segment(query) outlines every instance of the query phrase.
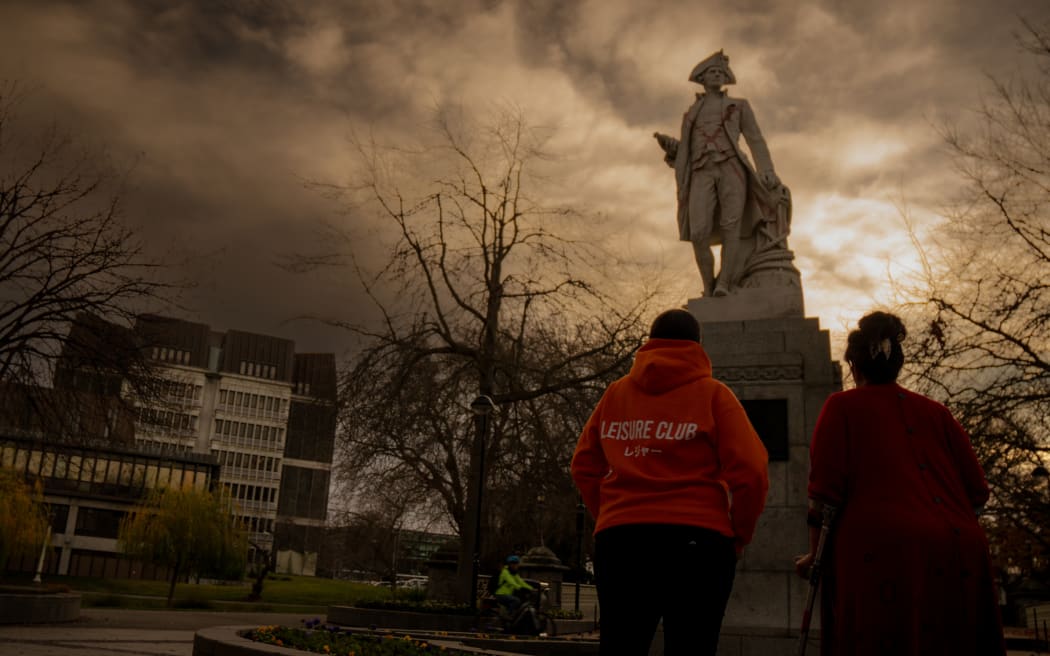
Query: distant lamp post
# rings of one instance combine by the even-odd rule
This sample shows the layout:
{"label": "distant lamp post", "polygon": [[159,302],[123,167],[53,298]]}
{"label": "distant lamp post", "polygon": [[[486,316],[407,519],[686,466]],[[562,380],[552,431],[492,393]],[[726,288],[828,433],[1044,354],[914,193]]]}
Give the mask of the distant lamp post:
{"label": "distant lamp post", "polygon": [[541,493],[536,496],[537,514],[537,520],[539,540],[539,546],[545,546],[544,541],[543,527],[545,503],[546,499],[544,494]]}
{"label": "distant lamp post", "polygon": [[[1031,475],[1035,480],[1037,485],[1044,487],[1043,494],[1045,500],[1050,492],[1050,471],[1042,465],[1038,465],[1032,470]],[[1033,568],[1037,566],[1035,561],[1038,559],[1033,558]]]}
{"label": "distant lamp post", "polygon": [[36,584],[42,584],[42,573],[48,548],[50,546],[53,520],[53,515],[49,514],[49,522],[46,531],[45,538],[42,545],[33,582]]}
{"label": "distant lamp post", "polygon": [[584,532],[584,526],[586,507],[581,500],[576,507],[576,575],[574,605],[574,611],[578,613],[580,609],[580,601],[581,579],[583,575],[583,557],[582,553]]}
{"label": "distant lamp post", "polygon": [[474,529],[470,587],[468,608],[475,609],[477,601],[477,584],[480,566],[482,501],[485,477],[485,463],[486,445],[489,428],[489,419],[496,406],[492,398],[486,395],[481,395],[472,400],[471,407],[475,417],[475,427],[479,449],[476,488],[476,505],[474,509]]}

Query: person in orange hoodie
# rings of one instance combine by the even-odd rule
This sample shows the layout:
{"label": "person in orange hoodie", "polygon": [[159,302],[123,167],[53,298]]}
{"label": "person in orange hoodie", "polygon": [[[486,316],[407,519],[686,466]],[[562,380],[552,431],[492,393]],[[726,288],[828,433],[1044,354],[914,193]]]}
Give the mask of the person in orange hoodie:
{"label": "person in orange hoodie", "polygon": [[713,378],[710,360],[702,347],[699,322],[687,311],[676,309],[661,313],[653,322],[648,340],[637,353],[630,374],[610,384],[581,433],[570,469],[585,504],[595,519],[595,574],[601,612],[600,653],[647,656],[658,622],[663,619],[665,654],[714,654],[739,555],[751,539],[768,491],[768,454],[739,401],[727,386]]}

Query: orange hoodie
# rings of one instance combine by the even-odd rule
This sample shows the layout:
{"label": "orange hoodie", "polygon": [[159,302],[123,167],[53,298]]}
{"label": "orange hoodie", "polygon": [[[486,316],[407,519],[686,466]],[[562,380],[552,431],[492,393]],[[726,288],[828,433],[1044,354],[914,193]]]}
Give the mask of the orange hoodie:
{"label": "orange hoodie", "polygon": [[616,525],[658,523],[706,527],[735,539],[738,551],[750,542],[768,490],[767,452],[736,397],[724,384],[712,378],[710,361],[700,344],[686,340],[651,339],[638,351],[630,374],[609,386],[582,432],[571,465],[572,476],[588,509],[596,519],[596,532]]}

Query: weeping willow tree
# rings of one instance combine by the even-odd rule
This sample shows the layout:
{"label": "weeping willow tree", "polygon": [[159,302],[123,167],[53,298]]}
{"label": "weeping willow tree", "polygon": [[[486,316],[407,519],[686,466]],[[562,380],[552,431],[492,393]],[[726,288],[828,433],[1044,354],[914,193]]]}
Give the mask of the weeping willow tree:
{"label": "weeping willow tree", "polygon": [[38,549],[46,538],[46,532],[48,523],[43,501],[42,489],[39,484],[31,487],[22,477],[10,470],[0,469],[0,572],[5,567],[9,557],[33,552]]}
{"label": "weeping willow tree", "polygon": [[158,488],[151,491],[140,505],[134,508],[121,522],[118,539],[123,552],[133,557],[169,568],[171,577],[167,599],[168,607],[172,605],[177,580],[184,575],[210,575],[225,578],[241,578],[245,569],[248,549],[247,532],[231,513],[232,505],[229,499],[220,493],[188,487],[180,488]]}

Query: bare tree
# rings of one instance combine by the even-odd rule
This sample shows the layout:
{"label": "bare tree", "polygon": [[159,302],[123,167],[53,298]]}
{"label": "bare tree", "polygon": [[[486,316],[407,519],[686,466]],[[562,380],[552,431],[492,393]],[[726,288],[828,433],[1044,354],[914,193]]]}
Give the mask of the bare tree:
{"label": "bare tree", "polygon": [[[512,473],[531,472],[531,460],[548,452],[562,458],[560,470],[541,473],[567,479],[567,455],[586,416],[559,414],[556,399],[586,391],[592,404],[604,383],[624,372],[641,337],[640,322],[651,296],[634,289],[631,295],[615,289],[613,276],[627,269],[597,245],[600,229],[573,208],[544,206],[533,194],[550,183],[537,173],[546,161],[543,132],[529,125],[519,113],[510,112],[481,127],[444,112],[436,116],[438,143],[415,149],[382,149],[374,143],[356,144],[362,165],[355,185],[337,190],[347,195],[358,217],[371,209],[394,236],[388,259],[371,268],[360,250],[299,259],[296,266],[350,265],[373,304],[377,322],[336,322],[362,338],[364,346],[348,365],[342,388],[342,475],[370,488],[398,486],[444,513],[462,538],[459,570],[463,599],[467,598],[482,449],[487,490]],[[478,395],[490,396],[499,407],[484,446],[475,430],[469,403]],[[353,237],[336,231],[331,237],[352,246]]]}
{"label": "bare tree", "polygon": [[[30,406],[38,414],[52,416],[51,428],[70,425],[71,402],[82,403],[93,395],[109,395],[125,381],[136,386],[151,380],[137,346],[123,328],[132,325],[134,315],[174,290],[159,278],[161,264],[149,257],[131,227],[120,216],[121,181],[56,127],[36,135],[20,125],[18,111],[25,97],[19,84],[0,81],[0,380],[5,396],[23,396],[16,406]],[[38,394],[34,390],[51,385],[65,348],[67,372],[80,371],[80,382],[68,379],[68,388],[79,390],[80,394]],[[113,325],[113,330],[91,330],[91,317]],[[70,332],[70,327],[79,317],[85,330]]]}
{"label": "bare tree", "polygon": [[1043,529],[1050,518],[1050,503],[1044,483],[1031,474],[1046,472],[1050,421],[1050,128],[1050,30],[1023,21],[1022,44],[1033,54],[1040,73],[1032,79],[1008,80],[990,77],[991,92],[977,111],[977,130],[946,129],[945,137],[964,183],[961,195],[932,247],[923,246],[924,266],[921,284],[905,293],[911,300],[909,311],[923,330],[916,330],[910,374],[925,391],[946,402],[970,433],[995,493],[986,511],[990,536],[1005,565],[1031,569],[1006,555],[1033,552],[1014,543],[1024,534],[1042,556],[1050,546],[1050,536]]}

